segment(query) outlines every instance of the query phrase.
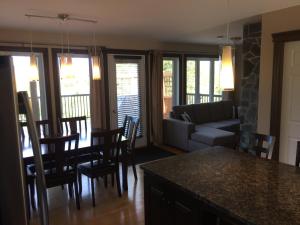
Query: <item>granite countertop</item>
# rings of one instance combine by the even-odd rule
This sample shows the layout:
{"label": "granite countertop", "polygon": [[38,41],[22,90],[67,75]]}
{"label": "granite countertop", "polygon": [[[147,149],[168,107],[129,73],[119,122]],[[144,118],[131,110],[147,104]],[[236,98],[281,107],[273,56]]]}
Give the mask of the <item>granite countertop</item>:
{"label": "granite countertop", "polygon": [[273,161],[269,161],[257,158],[249,154],[232,150],[222,147],[211,148],[152,162],[141,166],[146,172],[158,176],[171,182],[192,194],[197,198],[206,202],[212,206],[248,224],[265,225],[291,225],[300,224],[300,168],[286,165]]}

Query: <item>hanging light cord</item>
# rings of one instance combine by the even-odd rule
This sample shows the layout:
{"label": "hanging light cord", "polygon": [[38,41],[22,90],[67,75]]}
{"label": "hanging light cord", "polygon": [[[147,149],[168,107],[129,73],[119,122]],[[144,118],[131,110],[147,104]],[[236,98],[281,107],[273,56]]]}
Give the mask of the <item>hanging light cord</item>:
{"label": "hanging light cord", "polygon": [[33,43],[32,38],[33,38],[31,24],[31,17],[28,17],[29,22],[30,26],[30,50],[32,54],[33,50],[32,43]]}
{"label": "hanging light cord", "polygon": [[93,41],[94,47],[94,51],[95,57],[97,55],[96,42],[96,35],[94,30],[93,35]]}
{"label": "hanging light cord", "polygon": [[230,0],[227,0],[227,31],[226,29],[227,35],[226,33],[227,37],[227,43],[229,43],[229,39],[230,27],[230,13],[229,15],[230,7]]}

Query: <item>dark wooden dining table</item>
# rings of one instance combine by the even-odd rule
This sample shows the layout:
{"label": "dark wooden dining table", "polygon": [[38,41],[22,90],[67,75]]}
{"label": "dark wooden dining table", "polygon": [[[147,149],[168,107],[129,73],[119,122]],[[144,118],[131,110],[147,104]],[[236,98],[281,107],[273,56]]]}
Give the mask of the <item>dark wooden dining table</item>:
{"label": "dark wooden dining table", "polygon": [[[122,186],[124,191],[128,191],[127,171],[128,173],[127,154],[127,145],[128,139],[124,136],[122,136],[121,143],[121,159],[122,177]],[[70,157],[76,156],[76,159],[78,163],[90,162],[92,153],[94,153],[97,151],[94,147],[90,146],[85,146],[87,147],[79,147],[77,151],[66,151],[65,154]],[[24,165],[26,168],[26,166],[34,164],[34,158],[33,153],[31,154],[26,154],[23,158]],[[91,134],[94,132],[106,132],[109,130],[105,129],[101,129],[97,128],[98,129],[93,129],[91,130]],[[46,160],[47,155],[43,155],[44,151],[42,148],[42,158]]]}

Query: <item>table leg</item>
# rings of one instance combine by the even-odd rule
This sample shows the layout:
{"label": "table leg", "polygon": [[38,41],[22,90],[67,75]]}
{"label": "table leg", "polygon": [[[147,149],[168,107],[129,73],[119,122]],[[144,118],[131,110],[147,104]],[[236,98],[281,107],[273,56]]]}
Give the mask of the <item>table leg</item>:
{"label": "table leg", "polygon": [[122,149],[122,180],[123,190],[126,191],[128,190],[128,183],[127,179],[128,167],[128,163],[127,150],[125,146],[123,146]]}

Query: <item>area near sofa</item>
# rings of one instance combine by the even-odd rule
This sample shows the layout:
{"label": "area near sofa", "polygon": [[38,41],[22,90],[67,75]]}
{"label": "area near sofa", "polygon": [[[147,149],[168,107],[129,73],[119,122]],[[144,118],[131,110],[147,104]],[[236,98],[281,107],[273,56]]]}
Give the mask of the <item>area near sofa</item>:
{"label": "area near sofa", "polygon": [[[220,101],[220,102],[175,106],[170,114],[170,118],[164,119],[163,126],[164,144],[185,150],[186,151],[191,151],[217,145],[224,146],[234,146],[236,138],[240,128],[240,121],[235,111],[235,107],[232,101]],[[184,121],[182,117],[184,113],[188,114],[191,119],[191,122]]]}

